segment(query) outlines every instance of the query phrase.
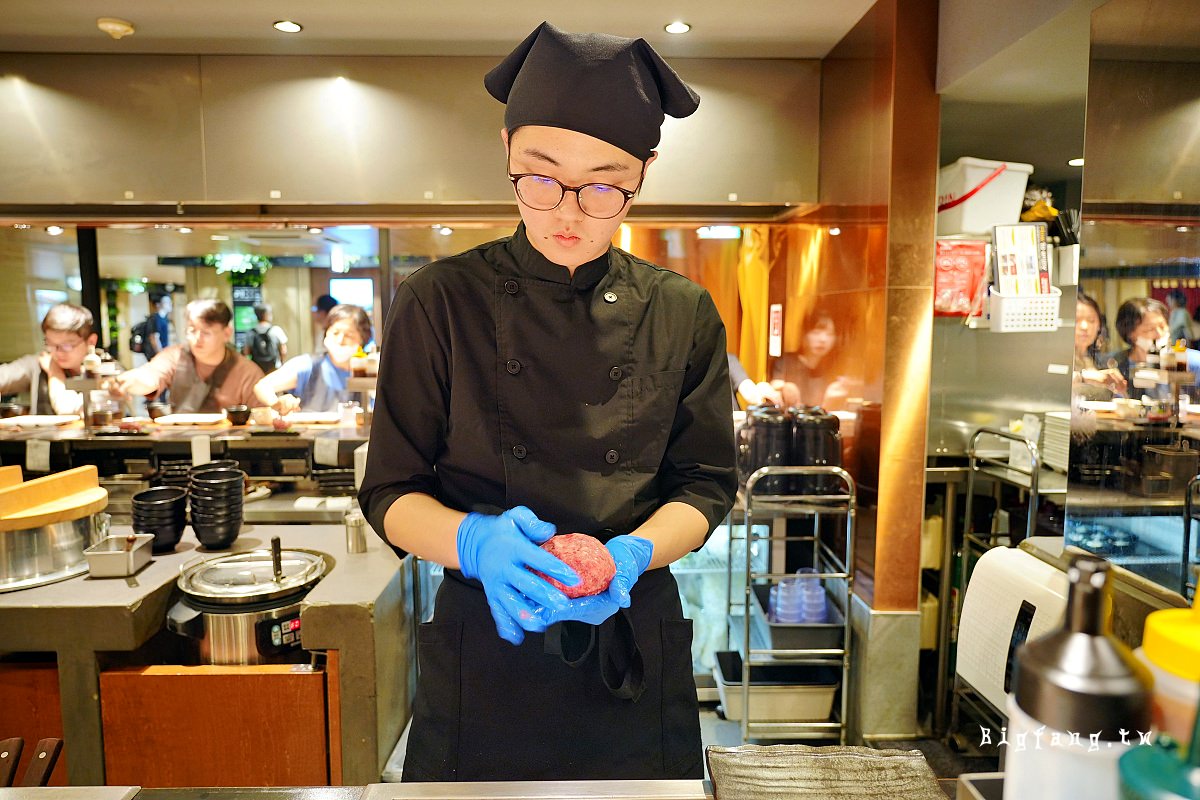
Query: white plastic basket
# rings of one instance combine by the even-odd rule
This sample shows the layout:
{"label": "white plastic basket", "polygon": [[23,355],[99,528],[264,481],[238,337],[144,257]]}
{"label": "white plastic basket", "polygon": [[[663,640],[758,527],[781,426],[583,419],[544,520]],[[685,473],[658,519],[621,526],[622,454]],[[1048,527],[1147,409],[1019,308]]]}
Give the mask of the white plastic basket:
{"label": "white plastic basket", "polygon": [[989,287],[989,303],[990,329],[994,332],[1019,332],[1056,330],[1058,326],[1061,290],[1052,286],[1050,294],[1039,294],[1008,296],[999,294]]}

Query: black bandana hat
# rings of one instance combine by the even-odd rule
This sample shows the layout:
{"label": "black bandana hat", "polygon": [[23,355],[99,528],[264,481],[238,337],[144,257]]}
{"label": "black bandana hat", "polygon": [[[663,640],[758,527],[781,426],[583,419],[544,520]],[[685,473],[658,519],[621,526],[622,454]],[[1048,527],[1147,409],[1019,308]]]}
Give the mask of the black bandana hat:
{"label": "black bandana hat", "polygon": [[577,131],[608,142],[645,162],[660,140],[660,129],[666,113],[679,119],[696,112],[700,98],[644,39],[633,39],[604,34],[571,34],[543,21],[516,49],[484,77],[486,91],[506,105],[505,126],[510,132],[523,125],[540,125]]}

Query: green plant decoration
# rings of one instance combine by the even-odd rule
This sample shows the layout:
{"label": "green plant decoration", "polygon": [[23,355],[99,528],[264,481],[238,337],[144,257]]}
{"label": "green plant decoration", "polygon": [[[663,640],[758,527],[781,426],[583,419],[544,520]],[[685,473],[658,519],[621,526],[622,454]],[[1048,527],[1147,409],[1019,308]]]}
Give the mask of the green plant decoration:
{"label": "green plant decoration", "polygon": [[264,280],[266,272],[273,266],[271,260],[266,256],[254,254],[225,253],[227,254],[210,254],[203,256],[203,263],[207,266],[214,267],[218,274],[226,274],[232,286],[243,286],[260,287]]}

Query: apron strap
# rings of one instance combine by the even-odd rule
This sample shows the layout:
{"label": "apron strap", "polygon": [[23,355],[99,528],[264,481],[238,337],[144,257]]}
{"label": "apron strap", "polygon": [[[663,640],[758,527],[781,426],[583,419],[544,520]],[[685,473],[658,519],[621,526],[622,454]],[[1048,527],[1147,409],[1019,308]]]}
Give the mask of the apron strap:
{"label": "apron strap", "polygon": [[644,658],[637,643],[633,625],[627,609],[620,609],[617,613],[598,626],[576,621],[557,623],[549,627],[545,633],[544,650],[547,654],[559,656],[568,666],[578,667],[595,651],[599,660],[600,671],[607,689],[615,698],[637,702],[646,688]]}

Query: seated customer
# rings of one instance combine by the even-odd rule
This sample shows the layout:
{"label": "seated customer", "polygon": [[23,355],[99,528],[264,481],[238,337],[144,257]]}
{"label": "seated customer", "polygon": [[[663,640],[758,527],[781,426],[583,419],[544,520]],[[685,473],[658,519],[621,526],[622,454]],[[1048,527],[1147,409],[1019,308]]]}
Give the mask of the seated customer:
{"label": "seated customer", "polygon": [[184,344],[167,347],[146,364],[121,374],[114,379],[113,390],[121,394],[145,395],[170,389],[172,409],[177,413],[217,413],[229,405],[255,405],[254,386],[263,376],[262,370],[251,361],[239,355],[229,344],[233,338],[232,313],[224,302],[213,299],[194,300],[186,306],[187,325]]}
{"label": "seated customer", "polygon": [[93,316],[87,308],[64,303],[53,306],[41,322],[45,348],[42,353],[26,355],[12,362],[0,366],[0,393],[28,393],[30,411],[34,414],[77,414],[82,411],[82,393],[67,389],[64,382],[67,377],[74,377],[80,375],[82,362],[88,351],[98,341],[93,329]]}
{"label": "seated customer", "polygon": [[255,392],[261,404],[273,407],[282,415],[298,409],[306,411],[327,412],[338,410],[338,404],[349,400],[349,393],[346,388],[351,359],[357,351],[372,339],[372,325],[369,317],[360,306],[341,304],[329,310],[322,352],[298,356],[285,362],[281,367],[258,382]]}

